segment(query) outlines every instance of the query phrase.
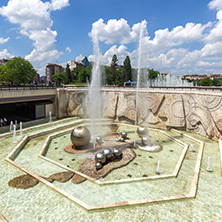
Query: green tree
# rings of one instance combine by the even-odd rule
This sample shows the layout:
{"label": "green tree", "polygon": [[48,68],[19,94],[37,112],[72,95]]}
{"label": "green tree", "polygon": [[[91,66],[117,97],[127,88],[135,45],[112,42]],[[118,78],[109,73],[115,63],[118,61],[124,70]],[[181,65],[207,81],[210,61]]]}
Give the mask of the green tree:
{"label": "green tree", "polygon": [[0,65],[0,81],[7,81],[7,77],[6,66],[4,65]]}
{"label": "green tree", "polygon": [[61,72],[63,73],[58,73],[53,75],[52,77],[53,81],[57,82],[56,83],[56,85],[60,85],[61,83],[65,82],[66,78],[66,72]]}
{"label": "green tree", "polygon": [[112,77],[111,74],[110,67],[108,66],[103,67],[105,68],[106,82],[108,85],[112,85],[113,83]]}
{"label": "green tree", "polygon": [[215,78],[212,80],[213,86],[217,86],[219,79],[217,78]]}
{"label": "green tree", "polygon": [[126,56],[126,57],[123,63],[124,67],[123,74],[123,82],[130,80],[132,80],[132,71],[131,64],[129,56]]}
{"label": "green tree", "polygon": [[6,63],[7,81],[11,81],[13,83],[24,83],[33,81],[34,78],[36,73],[37,73],[35,69],[33,67],[31,63],[23,58],[19,57],[13,57],[15,58],[11,59]]}
{"label": "green tree", "polygon": [[212,86],[213,84],[211,79],[205,78],[206,79],[202,79],[200,82],[200,85],[203,86]]}
{"label": "green tree", "polygon": [[124,67],[120,67],[116,72],[116,84],[119,86],[123,86],[124,84],[124,80],[123,75],[124,71]]}
{"label": "green tree", "polygon": [[116,78],[117,66],[117,62],[118,60],[116,54],[114,54],[112,58],[110,69],[111,77],[114,84],[116,85]]}
{"label": "green tree", "polygon": [[67,83],[73,82],[72,81],[72,79],[70,67],[68,63],[67,62],[66,71],[66,77]]}
{"label": "green tree", "polygon": [[91,66],[86,66],[88,67],[82,68],[81,69],[78,74],[78,82],[81,83],[86,83],[88,79],[89,80],[90,80],[92,68]]}
{"label": "green tree", "polygon": [[221,77],[218,81],[217,86],[222,86],[222,79]]}
{"label": "green tree", "polygon": [[153,79],[152,80],[156,79],[159,74],[160,74],[159,71],[155,71],[154,69],[148,69],[149,73],[149,79]]}

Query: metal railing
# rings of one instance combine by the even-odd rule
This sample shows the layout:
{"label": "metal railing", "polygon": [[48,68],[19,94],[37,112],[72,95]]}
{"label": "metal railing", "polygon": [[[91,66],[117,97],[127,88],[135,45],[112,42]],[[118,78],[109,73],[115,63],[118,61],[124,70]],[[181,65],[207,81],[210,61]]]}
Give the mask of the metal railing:
{"label": "metal railing", "polygon": [[60,88],[62,87],[50,86],[32,86],[34,87],[30,86],[0,86],[0,91],[9,90],[13,91],[18,90],[42,90],[55,89]]}
{"label": "metal railing", "polygon": [[[60,88],[85,89],[89,86],[85,85],[63,85],[61,86],[19,86],[0,86],[0,91],[7,90],[39,90],[56,89]],[[177,87],[179,86],[172,87],[174,86],[151,86],[148,88],[155,90],[155,89],[170,90],[201,90],[208,91],[206,90],[215,91],[222,91],[222,87],[218,87],[212,86],[211,87],[207,86],[196,86],[190,87],[184,86],[186,87],[181,86]],[[107,89],[134,89],[137,87],[135,86],[119,86],[107,85],[103,85],[100,87]],[[142,86],[139,88],[144,89],[147,87]]]}

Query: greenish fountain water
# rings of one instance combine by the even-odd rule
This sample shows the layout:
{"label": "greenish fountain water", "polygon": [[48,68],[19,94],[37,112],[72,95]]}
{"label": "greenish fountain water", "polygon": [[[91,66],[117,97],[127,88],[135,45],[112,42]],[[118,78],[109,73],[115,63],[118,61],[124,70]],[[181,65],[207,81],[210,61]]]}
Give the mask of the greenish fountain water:
{"label": "greenish fountain water", "polygon": [[[0,162],[1,168],[0,185],[0,213],[9,221],[220,221],[222,213],[222,189],[221,191],[222,179],[220,173],[220,164],[218,143],[195,134],[184,132],[202,141],[205,143],[202,159],[196,198],[171,201],[115,208],[92,211],[88,211],[70,200],[61,195],[44,184],[40,183],[32,188],[24,190],[13,188],[8,186],[8,181],[25,173],[4,160],[7,155],[12,151],[17,144],[12,143],[12,136],[5,137],[1,142],[0,150],[1,154]],[[70,181],[65,183],[53,182],[53,184],[70,194],[81,200],[89,205],[97,205],[128,201],[142,200],[146,199],[172,195],[188,194],[190,189],[198,152],[199,146],[190,139],[177,134],[175,132],[167,131],[168,134],[188,144],[193,144],[196,152],[191,152],[187,151],[178,175],[178,177],[103,185],[99,185],[94,182],[88,180],[80,184],[75,184]],[[150,131],[150,135],[153,141],[156,141],[163,146],[163,150],[158,153],[150,153],[138,149],[134,149],[137,155],[135,159],[126,166],[113,171],[104,178],[105,181],[140,177],[144,175],[153,176],[155,175],[157,161],[161,159],[161,168],[164,174],[171,174],[183,149],[183,147],[172,141],[164,135]],[[37,157],[47,137],[55,132],[51,132],[29,140],[14,161],[35,174],[47,177],[51,174],[64,171],[61,167]],[[78,169],[81,162],[88,154],[69,154],[64,152],[63,148],[70,143],[69,132],[52,139],[46,156],[71,168]],[[49,131],[58,126],[66,128],[67,123],[74,123],[78,120],[72,120],[54,123],[35,128],[23,132],[23,136],[39,132],[43,130]],[[119,133],[124,130],[128,131],[128,136],[134,137],[134,131],[122,125],[118,130]],[[210,173],[206,171],[208,158],[211,157],[212,167],[214,171]],[[17,138],[17,143],[22,139]]]}

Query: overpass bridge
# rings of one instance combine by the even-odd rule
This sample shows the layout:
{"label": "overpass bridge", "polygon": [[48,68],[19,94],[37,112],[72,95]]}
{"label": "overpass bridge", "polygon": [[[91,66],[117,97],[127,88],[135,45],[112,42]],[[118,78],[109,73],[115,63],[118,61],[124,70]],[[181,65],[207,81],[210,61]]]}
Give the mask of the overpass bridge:
{"label": "overpass bridge", "polygon": [[0,87],[0,119],[5,117],[8,121],[7,125],[12,121],[16,120],[26,122],[24,121],[29,121],[42,118],[48,117],[50,110],[52,113],[52,115],[56,115],[56,108],[55,110],[56,102],[57,87],[31,87],[33,88],[28,87]]}

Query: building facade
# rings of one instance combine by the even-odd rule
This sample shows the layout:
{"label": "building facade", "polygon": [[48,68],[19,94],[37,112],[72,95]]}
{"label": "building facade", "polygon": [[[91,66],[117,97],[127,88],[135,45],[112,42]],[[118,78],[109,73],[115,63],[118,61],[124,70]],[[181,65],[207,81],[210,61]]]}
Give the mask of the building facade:
{"label": "building facade", "polygon": [[49,63],[51,64],[46,65],[46,82],[48,83],[52,82],[52,76],[55,74],[59,73],[64,72],[65,69],[60,65],[57,64],[53,64]]}
{"label": "building facade", "polygon": [[0,65],[5,65],[8,60],[6,59],[0,59]]}
{"label": "building facade", "polygon": [[70,70],[72,70],[79,67],[84,67],[84,64],[81,62],[77,62],[73,60],[68,62]]}

